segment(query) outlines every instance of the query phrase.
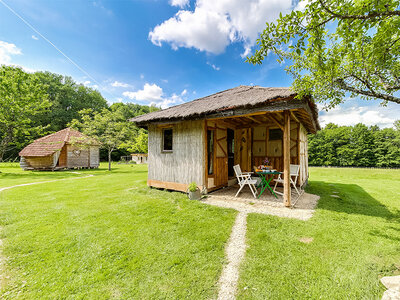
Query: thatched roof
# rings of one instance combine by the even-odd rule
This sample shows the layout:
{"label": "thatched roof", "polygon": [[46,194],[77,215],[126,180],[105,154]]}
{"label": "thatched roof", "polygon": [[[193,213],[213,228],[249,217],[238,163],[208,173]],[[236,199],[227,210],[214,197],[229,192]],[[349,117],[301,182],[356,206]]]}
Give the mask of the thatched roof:
{"label": "thatched roof", "polygon": [[308,105],[308,110],[311,111],[311,117],[316,125],[315,131],[319,129],[318,118],[318,111],[315,104],[309,100],[299,100],[295,99],[296,93],[288,87],[281,88],[253,86],[240,86],[185,103],[162,110],[135,117],[130,120],[140,126],[144,126],[154,122],[203,118],[214,114],[220,112],[242,109],[243,108],[252,108],[263,107],[264,111],[266,106],[276,107],[277,102],[284,109],[288,109],[295,104],[300,107],[302,105]]}
{"label": "thatched roof", "polygon": [[28,157],[35,156],[48,156],[53,154],[57,151],[60,151],[66,143],[78,143],[85,144],[98,145],[99,143],[91,138],[83,134],[78,131],[71,128],[66,128],[57,132],[43,137],[35,140],[35,141],[27,146],[19,152],[19,156],[24,156]]}

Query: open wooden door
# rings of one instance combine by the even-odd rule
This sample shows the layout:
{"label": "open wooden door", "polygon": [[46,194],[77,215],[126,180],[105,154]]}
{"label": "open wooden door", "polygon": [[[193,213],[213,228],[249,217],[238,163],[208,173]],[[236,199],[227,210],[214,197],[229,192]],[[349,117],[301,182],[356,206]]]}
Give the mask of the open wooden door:
{"label": "open wooden door", "polygon": [[242,128],[244,129],[240,129],[236,130],[236,136],[235,140],[237,150],[235,156],[235,163],[240,165],[242,171],[244,171],[248,172],[252,171],[251,161],[251,157],[252,133],[251,128]]}
{"label": "open wooden door", "polygon": [[228,158],[227,135],[227,129],[225,128],[216,127],[215,132],[215,144],[214,142],[215,148],[215,184],[217,187],[224,186],[228,184]]}

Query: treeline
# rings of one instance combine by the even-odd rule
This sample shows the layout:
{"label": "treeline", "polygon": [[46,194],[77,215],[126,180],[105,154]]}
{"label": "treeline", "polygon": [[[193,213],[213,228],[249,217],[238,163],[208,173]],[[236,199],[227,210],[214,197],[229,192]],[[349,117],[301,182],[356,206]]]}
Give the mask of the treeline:
{"label": "treeline", "polygon": [[373,126],[369,127],[363,124],[358,124],[354,126],[339,126],[331,123],[317,133],[309,136],[309,165],[318,166],[344,166],[367,167],[400,167],[400,121],[396,121],[393,128],[387,128],[381,129],[377,126]]}
{"label": "treeline", "polygon": [[[96,90],[75,82],[72,78],[48,72],[27,73],[20,68],[2,65],[0,69],[0,161],[12,160],[18,157],[18,152],[24,147],[35,139],[60,130],[70,125],[73,120],[81,120],[83,111],[88,111],[99,114],[112,114],[114,119],[123,122],[135,116],[155,110],[158,108],[133,104],[115,103],[110,106],[100,93]],[[112,154],[114,159],[119,159],[120,155],[128,155],[131,150],[147,152],[147,133],[134,126],[129,126],[130,144],[120,148]],[[102,151],[102,157],[106,156]]]}

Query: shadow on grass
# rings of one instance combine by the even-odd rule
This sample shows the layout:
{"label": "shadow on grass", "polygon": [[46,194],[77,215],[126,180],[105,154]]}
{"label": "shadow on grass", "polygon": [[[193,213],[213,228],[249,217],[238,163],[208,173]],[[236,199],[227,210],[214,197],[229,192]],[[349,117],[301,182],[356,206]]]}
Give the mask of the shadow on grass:
{"label": "shadow on grass", "polygon": [[393,222],[400,222],[400,210],[392,208],[391,210],[386,206],[373,197],[357,184],[347,184],[333,183],[335,184],[319,181],[312,181],[308,189],[308,192],[322,196],[318,204],[318,208],[338,212],[350,214],[356,214],[383,218]]}

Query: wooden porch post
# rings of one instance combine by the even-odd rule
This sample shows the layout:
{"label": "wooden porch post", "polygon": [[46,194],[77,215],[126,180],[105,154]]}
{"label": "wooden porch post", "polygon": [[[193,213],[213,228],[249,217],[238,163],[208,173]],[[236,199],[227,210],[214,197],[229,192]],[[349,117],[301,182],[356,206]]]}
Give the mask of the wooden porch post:
{"label": "wooden porch post", "polygon": [[284,129],[283,144],[284,176],[284,202],[286,207],[290,207],[291,205],[291,199],[290,176],[290,113],[287,109],[284,112]]}

